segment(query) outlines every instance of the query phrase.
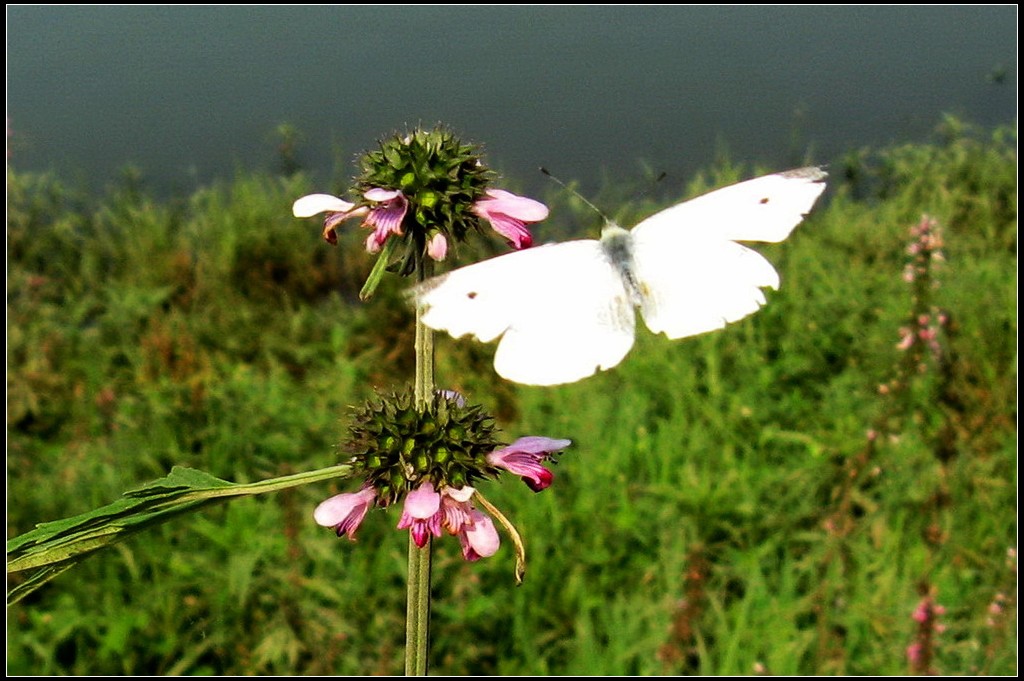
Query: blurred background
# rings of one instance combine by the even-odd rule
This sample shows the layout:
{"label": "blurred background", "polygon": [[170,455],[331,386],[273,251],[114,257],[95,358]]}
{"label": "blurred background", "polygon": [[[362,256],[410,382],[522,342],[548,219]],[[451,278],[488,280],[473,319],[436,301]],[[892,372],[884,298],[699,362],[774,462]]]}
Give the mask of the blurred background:
{"label": "blurred background", "polygon": [[214,177],[229,177],[236,168],[270,167],[275,161],[272,142],[280,125],[302,133],[297,160],[326,180],[340,158],[344,174],[352,157],[383,135],[415,124],[447,123],[471,141],[485,142],[491,164],[525,189],[537,192],[540,164],[592,192],[607,177],[626,179],[642,176],[642,161],[656,173],[667,172],[675,191],[697,170],[724,153],[747,162],[782,168],[803,162],[809,150],[822,163],[854,147],[924,139],[944,112],[984,125],[1011,122],[1016,116],[1016,6],[998,6],[834,7],[324,7],[7,7],[8,123],[19,169],[55,169],[83,181],[103,182],[130,163],[161,191],[187,190]]}

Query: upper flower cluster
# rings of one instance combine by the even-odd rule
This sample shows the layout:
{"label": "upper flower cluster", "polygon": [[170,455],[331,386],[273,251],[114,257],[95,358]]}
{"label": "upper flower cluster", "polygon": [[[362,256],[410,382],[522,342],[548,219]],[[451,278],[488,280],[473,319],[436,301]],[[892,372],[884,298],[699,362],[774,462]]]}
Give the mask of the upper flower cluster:
{"label": "upper flower cluster", "polygon": [[329,194],[311,194],[294,201],[293,212],[296,217],[308,217],[326,212],[323,229],[324,238],[332,244],[337,242],[336,229],[349,218],[363,218],[363,226],[372,230],[365,241],[368,252],[379,253],[390,243],[395,250],[399,242],[407,247],[393,258],[400,272],[406,275],[414,270],[416,259],[425,255],[437,261],[445,259],[451,242],[464,240],[470,230],[480,230],[480,220],[485,220],[516,249],[529,247],[533,241],[526,225],[546,218],[549,210],[542,203],[489,186],[493,173],[484,166],[477,148],[462,143],[443,127],[427,131],[419,130],[380,142],[378,149],[365,154],[360,159],[361,173],[355,182],[354,190],[360,197],[354,204]]}

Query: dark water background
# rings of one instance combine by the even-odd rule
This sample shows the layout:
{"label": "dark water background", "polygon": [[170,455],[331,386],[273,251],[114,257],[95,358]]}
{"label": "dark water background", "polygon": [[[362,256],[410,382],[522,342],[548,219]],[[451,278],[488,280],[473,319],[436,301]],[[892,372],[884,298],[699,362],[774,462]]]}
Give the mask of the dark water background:
{"label": "dark water background", "polygon": [[816,162],[828,162],[854,147],[927,139],[945,111],[986,126],[1017,120],[1017,7],[1001,6],[810,7],[462,7],[284,6],[156,7],[7,6],[7,103],[10,163],[23,170],[52,169],[74,181],[100,187],[132,163],[159,192],[183,191],[241,168],[273,168],[277,125],[288,122],[304,133],[298,158],[326,184],[337,159],[345,161],[383,135],[411,124],[444,121],[468,140],[485,143],[490,162],[521,189],[537,189],[544,181],[535,169],[542,164],[594,191],[605,177],[640,179],[642,159],[681,184],[693,170],[708,166],[723,147],[733,160],[784,168],[801,162],[809,148]]}

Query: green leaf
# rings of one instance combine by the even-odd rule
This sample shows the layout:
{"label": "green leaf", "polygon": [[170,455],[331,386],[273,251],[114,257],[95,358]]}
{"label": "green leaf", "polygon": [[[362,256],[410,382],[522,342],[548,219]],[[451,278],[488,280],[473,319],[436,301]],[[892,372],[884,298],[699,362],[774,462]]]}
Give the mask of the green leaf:
{"label": "green leaf", "polygon": [[28,578],[8,590],[8,604],[14,603],[95,552],[121,541],[144,529],[159,524],[184,513],[191,512],[223,500],[272,492],[352,474],[351,465],[341,465],[247,484],[230,483],[198,470],[184,467],[174,467],[168,476],[126,493],[123,498],[100,508],[69,518],[40,524],[33,530],[7,541],[7,574],[27,570],[36,570]]}
{"label": "green leaf", "polygon": [[359,294],[360,300],[367,301],[372,297],[375,290],[382,279],[389,264],[393,254],[400,243],[399,239],[392,237],[385,242],[381,251],[366,281]]}

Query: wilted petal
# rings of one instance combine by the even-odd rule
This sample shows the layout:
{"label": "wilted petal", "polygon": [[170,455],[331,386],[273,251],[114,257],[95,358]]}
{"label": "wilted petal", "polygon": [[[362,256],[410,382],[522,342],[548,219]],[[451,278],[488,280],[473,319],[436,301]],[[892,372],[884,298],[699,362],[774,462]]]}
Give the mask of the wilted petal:
{"label": "wilted petal", "polygon": [[496,553],[500,545],[500,538],[490,517],[478,510],[474,509],[470,512],[470,521],[463,526],[459,533],[459,537],[465,559],[471,561],[484,557],[488,557]]}
{"label": "wilted petal", "polygon": [[293,216],[300,218],[311,217],[320,213],[326,212],[349,213],[355,205],[332,195],[324,194],[312,194],[301,197],[293,203]]}
{"label": "wilted petal", "polygon": [[371,487],[364,487],[360,492],[340,494],[330,498],[318,505],[314,512],[314,519],[319,525],[334,528],[339,537],[347,534],[350,539],[354,540],[354,534],[375,499],[375,490]]}

